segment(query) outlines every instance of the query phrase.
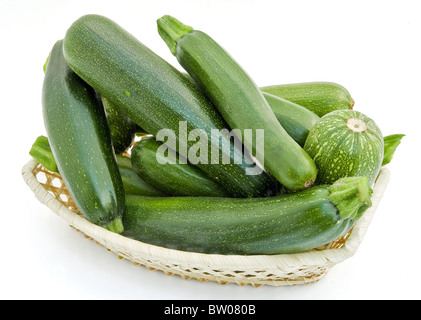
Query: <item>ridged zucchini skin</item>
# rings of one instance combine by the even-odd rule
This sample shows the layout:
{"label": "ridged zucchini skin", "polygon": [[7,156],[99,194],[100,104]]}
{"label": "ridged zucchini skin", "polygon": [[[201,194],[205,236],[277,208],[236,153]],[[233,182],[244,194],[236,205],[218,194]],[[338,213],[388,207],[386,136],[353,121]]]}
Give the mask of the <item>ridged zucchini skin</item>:
{"label": "ridged zucchini skin", "polygon": [[126,198],[127,211],[124,217],[125,236],[151,244],[178,250],[216,254],[263,255],[303,252],[333,241],[347,232],[359,217],[360,209],[371,205],[371,191],[366,177],[354,177],[329,186],[317,186],[298,192],[267,198],[251,198],[247,199],[182,197],[171,197],[157,198],[130,196]]}
{"label": "ridged zucchini skin", "polygon": [[132,122],[120,109],[116,107],[105,98],[102,97],[100,98],[105,110],[107,118],[107,122],[110,129],[113,146],[116,154],[121,154],[125,152],[131,145],[135,137],[136,132],[138,129],[135,123]]}
{"label": "ridged zucchini skin", "polygon": [[[188,150],[195,143],[179,134],[180,121],[187,121],[187,131],[200,128],[206,132],[208,139],[208,152],[210,160],[212,148],[211,130],[229,128],[210,102],[199,89],[183,76],[179,71],[149,49],[121,27],[106,17],[95,15],[86,15],[75,21],[66,32],[64,43],[65,58],[73,70],[104,97],[117,107],[134,122],[155,137],[160,129],[171,129],[176,135],[178,145],[186,143]],[[213,179],[223,184],[233,197],[243,197],[264,196],[270,194],[274,183],[273,178],[267,172],[257,175],[246,175],[246,168],[253,168],[255,164],[248,164],[243,155],[242,147],[236,147],[228,135],[221,138],[232,147],[228,156],[231,164],[224,164],[222,144],[219,145],[219,163],[214,165],[211,160],[204,164],[200,163],[196,165]],[[241,164],[234,164],[235,154],[243,159]]]}
{"label": "ridged zucchini skin", "polygon": [[333,182],[342,177],[357,176],[368,176],[371,185],[373,185],[382,165],[384,153],[384,139],[380,129],[374,121],[363,113],[353,110],[336,110],[322,117],[311,130],[307,138],[304,148],[314,160],[319,170],[317,183],[324,184],[328,184]]}
{"label": "ridged zucchini skin", "polygon": [[134,171],[148,183],[170,196],[225,197],[229,197],[229,194],[222,186],[211,179],[201,170],[197,167],[189,163],[183,164],[180,163],[178,154],[171,150],[166,151],[172,153],[175,163],[165,163],[168,159],[167,155],[164,156],[158,149],[163,145],[153,137],[146,137],[137,142],[131,151],[131,161]]}
{"label": "ridged zucchini skin", "polygon": [[348,90],[343,86],[333,82],[307,82],[305,83],[300,83],[276,85],[261,87],[262,91],[278,96],[302,106],[313,112],[320,117],[335,110],[341,110],[352,109],[354,105],[354,101]]}
{"label": "ridged zucchini skin", "polygon": [[321,119],[315,113],[299,105],[274,95],[264,92],[263,95],[274,113],[277,119],[292,139],[294,139],[302,148],[312,127]]}
{"label": "ridged zucchini skin", "polygon": [[[252,152],[270,173],[286,188],[294,191],[303,189],[311,185],[316,179],[317,169],[313,161],[309,156],[288,134],[279,122],[256,84],[235,60],[217,43],[208,35],[183,24],[172,16],[164,16],[157,21],[159,33],[177,59],[180,64],[207,95],[231,128],[241,129],[241,139],[247,145],[253,145]],[[245,129],[264,129],[264,141],[260,140],[255,143],[250,137],[246,137],[244,133]],[[257,144],[264,144],[264,155],[258,154]]]}
{"label": "ridged zucchini skin", "polygon": [[117,164],[118,164],[123,183],[124,190],[126,195],[130,194],[135,195],[150,196],[157,197],[166,196],[167,194],[156,188],[147,182],[143,179],[133,170],[131,161],[130,157],[122,155],[116,155]]}
{"label": "ridged zucchini skin", "polygon": [[42,100],[44,121],[49,141],[58,169],[71,196],[78,208],[88,220],[111,231],[119,233],[124,229],[121,220],[125,206],[123,185],[114,154],[110,134],[104,109],[97,99],[95,91],[70,69],[63,56],[63,43],[60,39],[52,49],[45,72],[42,93]]}

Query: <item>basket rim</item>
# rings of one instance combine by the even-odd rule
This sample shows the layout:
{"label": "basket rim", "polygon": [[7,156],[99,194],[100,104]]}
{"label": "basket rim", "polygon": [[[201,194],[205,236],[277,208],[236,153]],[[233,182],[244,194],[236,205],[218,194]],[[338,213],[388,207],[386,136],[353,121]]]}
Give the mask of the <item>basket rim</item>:
{"label": "basket rim", "polygon": [[[326,249],[318,251],[309,251],[301,253],[269,255],[233,255],[209,254],[183,251],[161,247],[125,237],[107,230],[90,222],[69,209],[45,189],[36,178],[32,171],[40,164],[33,158],[22,167],[22,175],[26,183],[41,203],[46,205],[59,216],[64,219],[71,225],[97,241],[109,244],[115,244],[119,247],[124,247],[131,251],[142,255],[146,259],[152,261],[160,261],[164,259],[170,264],[198,265],[211,267],[217,265],[220,270],[234,268],[241,270],[242,266],[249,268],[261,268],[266,270],[272,268],[284,268],[300,266],[325,265],[330,267],[347,259],[354,255],[363,239],[387,185],[390,175],[389,168],[382,167],[372,194],[372,205],[356,223],[352,232],[342,248]],[[108,245],[107,248],[113,251]]]}

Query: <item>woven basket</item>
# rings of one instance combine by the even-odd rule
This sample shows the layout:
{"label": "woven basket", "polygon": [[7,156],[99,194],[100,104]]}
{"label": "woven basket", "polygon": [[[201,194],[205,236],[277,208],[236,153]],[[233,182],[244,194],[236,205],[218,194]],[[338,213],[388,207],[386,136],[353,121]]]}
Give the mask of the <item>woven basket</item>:
{"label": "woven basket", "polygon": [[136,265],[144,266],[149,270],[160,270],[169,275],[178,275],[185,279],[195,279],[201,281],[213,281],[221,284],[234,283],[240,285],[251,285],[255,287],[263,285],[278,286],[297,285],[313,283],[318,281],[335,265],[354,255],[364,236],[389,180],[389,172],[388,168],[382,168],[373,191],[372,200],[372,206],[346,235],[322,247],[304,253],[275,255],[259,255],[251,256],[206,254],[178,251],[144,243],[113,233],[91,223],[79,213],[66,188],[60,176],[47,170],[35,161],[31,160],[22,169],[23,178],[40,202],[46,205],[59,216],[64,219],[74,228],[84,234],[86,238],[92,239],[120,257],[127,259]]}

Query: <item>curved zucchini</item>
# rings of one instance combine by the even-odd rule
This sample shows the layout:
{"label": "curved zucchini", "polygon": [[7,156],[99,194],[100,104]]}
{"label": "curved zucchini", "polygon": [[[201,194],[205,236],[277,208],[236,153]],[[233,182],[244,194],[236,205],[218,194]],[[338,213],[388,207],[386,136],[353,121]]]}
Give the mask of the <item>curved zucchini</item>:
{"label": "curved zucchini", "polygon": [[[181,65],[199,85],[210,99],[231,128],[240,130],[239,138],[273,176],[284,186],[288,189],[296,191],[311,186],[316,179],[317,169],[312,159],[288,134],[279,122],[259,89],[254,82],[228,53],[206,34],[183,24],[172,16],[164,16],[157,21],[159,33]],[[251,135],[246,135],[244,130],[251,130],[257,134],[257,129],[264,130],[264,137],[254,139]]]}
{"label": "curved zucchini", "polygon": [[[184,164],[180,164],[179,155],[175,152],[166,148],[169,155],[165,155],[159,148],[163,145],[153,137],[146,137],[137,142],[131,152],[131,161],[134,171],[147,182],[170,196],[191,196],[228,197],[229,193],[220,185],[208,177],[205,173],[195,166],[189,163]],[[171,162],[168,163],[171,157]]]}
{"label": "curved zucchini", "polygon": [[42,98],[44,121],[51,148],[59,171],[68,190],[78,208],[88,220],[111,231],[119,233],[123,231],[123,226],[121,221],[125,205],[124,191],[122,181],[114,155],[110,134],[105,113],[95,94],[94,90],[75,74],[68,66],[63,55],[63,43],[60,39],[54,46],[47,63],[42,93]]}
{"label": "curved zucchini", "polygon": [[131,145],[135,137],[136,132],[138,129],[136,125],[123,113],[105,98],[101,96],[101,100],[105,110],[107,117],[107,122],[110,129],[112,142],[114,147],[115,154],[121,154],[127,151],[127,150]]}
{"label": "curved zucchini", "polygon": [[371,119],[360,112],[352,110],[336,110],[322,117],[311,130],[306,141],[304,148],[313,158],[317,166],[319,171],[317,183],[322,184],[330,184],[342,177],[359,176],[368,176],[371,185],[373,185],[382,165],[384,153],[384,139],[380,130],[376,123]]}
{"label": "curved zucchini", "polygon": [[[169,129],[174,133],[178,152],[182,155],[187,154],[196,143],[188,138],[193,129],[199,129],[206,134],[207,151],[207,159],[198,163],[198,167],[214,180],[223,184],[233,197],[265,196],[271,193],[275,182],[272,176],[266,172],[255,175],[249,175],[246,170],[257,167],[250,155],[243,153],[242,146],[235,143],[227,133],[221,136],[222,144],[212,138],[212,129],[218,131],[229,127],[202,92],[188,80],[180,72],[149,49],[113,21],[98,15],[86,15],[75,21],[67,31],[64,41],[64,53],[67,61],[73,70],[96,90],[148,133],[157,137],[161,129]],[[187,130],[181,130],[180,123],[187,122]],[[212,150],[219,152],[214,159]],[[225,158],[229,158],[229,164],[225,163]],[[226,143],[230,148],[222,148]]]}
{"label": "curved zucchini", "polygon": [[151,244],[179,250],[219,254],[239,254],[244,255],[294,253],[305,251],[327,244],[348,232],[367,206],[371,206],[371,190],[368,185],[368,177],[353,177],[340,180],[333,185],[313,187],[302,191],[268,198],[252,198],[246,199],[218,198],[178,197],[153,198],[134,196],[128,196],[126,200],[127,211],[124,217],[125,236]]}
{"label": "curved zucchini", "polygon": [[301,83],[277,85],[261,87],[262,91],[278,96],[302,106],[308,109],[316,114],[320,117],[335,110],[341,110],[352,109],[354,105],[354,101],[347,89],[337,83],[329,82],[309,82],[305,83]]}

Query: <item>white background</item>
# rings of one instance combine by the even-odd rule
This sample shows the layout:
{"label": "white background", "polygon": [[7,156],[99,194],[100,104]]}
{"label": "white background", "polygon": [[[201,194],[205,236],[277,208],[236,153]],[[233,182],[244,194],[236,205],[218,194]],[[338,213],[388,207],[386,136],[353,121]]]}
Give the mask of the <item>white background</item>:
{"label": "white background", "polygon": [[[0,295],[2,299],[395,299],[421,299],[420,248],[421,207],[420,168],[421,50],[419,45],[421,37],[421,2],[416,0],[384,1],[286,1],[218,0],[90,1],[18,1],[2,0],[0,4],[1,106],[1,154]],[[74,20],[87,13],[102,14],[114,20],[134,35],[142,42],[178,68],[177,62],[157,33],[156,19],[165,14],[173,15],[183,22],[209,34],[224,47],[247,71],[260,86],[276,84],[315,81],[333,81],[345,86],[356,101],[355,108],[375,120],[385,134],[402,133],[407,134],[389,166],[392,178],[362,243],[354,256],[331,269],[321,281],[312,285],[280,288],[268,287],[253,288],[185,280],[135,266],[83,237],[49,209],[38,202],[21,177],[21,168],[30,159],[28,152],[36,136],[45,133],[42,116],[41,95],[44,62],[55,41],[64,37],[66,30]]]}

